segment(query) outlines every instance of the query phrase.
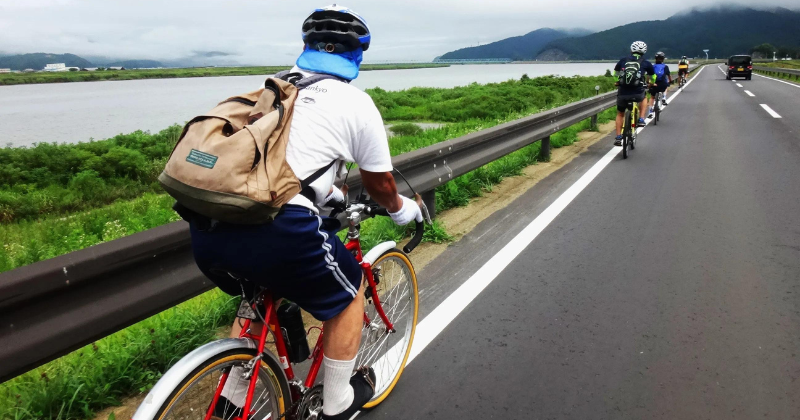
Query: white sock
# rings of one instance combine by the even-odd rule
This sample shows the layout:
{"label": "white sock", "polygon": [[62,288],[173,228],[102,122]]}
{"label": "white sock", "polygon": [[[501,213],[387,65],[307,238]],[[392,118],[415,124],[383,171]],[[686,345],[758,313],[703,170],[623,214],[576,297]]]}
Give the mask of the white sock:
{"label": "white sock", "polygon": [[351,360],[347,361],[334,360],[324,356],[323,363],[324,370],[323,391],[323,414],[331,416],[341,413],[352,404],[354,397],[354,392],[352,387],[349,383],[355,364],[355,357]]}
{"label": "white sock", "polygon": [[225,397],[234,405],[239,408],[243,407],[245,403],[249,384],[249,381],[244,379],[242,376],[244,373],[244,369],[239,366],[232,367],[224,387],[222,391],[221,396]]}

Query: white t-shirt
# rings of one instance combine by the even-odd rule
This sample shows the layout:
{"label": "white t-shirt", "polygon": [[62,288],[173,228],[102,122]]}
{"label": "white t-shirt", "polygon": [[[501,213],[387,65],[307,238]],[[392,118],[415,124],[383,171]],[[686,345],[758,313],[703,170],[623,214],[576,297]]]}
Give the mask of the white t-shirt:
{"label": "white t-shirt", "polygon": [[[323,175],[311,184],[316,194],[315,203],[311,203],[306,197],[299,195],[290,200],[289,204],[301,205],[318,211],[315,205],[320,205],[329,192],[336,178],[337,173],[345,169],[342,162],[355,162],[361,169],[372,172],[387,172],[393,169],[386,133],[380,113],[369,95],[355,87],[338,80],[326,79],[300,91],[294,106],[286,155],[287,161],[297,177],[302,180],[334,161],[338,162]],[[307,77],[315,74],[295,67],[291,71],[298,72]]]}

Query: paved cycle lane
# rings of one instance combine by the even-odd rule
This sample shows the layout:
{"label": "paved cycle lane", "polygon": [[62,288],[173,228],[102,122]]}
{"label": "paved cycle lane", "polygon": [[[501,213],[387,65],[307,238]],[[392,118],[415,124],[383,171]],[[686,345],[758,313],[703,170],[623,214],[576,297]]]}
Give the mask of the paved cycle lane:
{"label": "paved cycle lane", "polygon": [[[800,150],[794,146],[797,134],[783,128],[756,105],[742,100],[721,74],[710,66],[666,109],[658,126],[645,129],[628,161],[617,155],[489,285],[410,363],[393,394],[379,406],[358,418],[497,418],[578,419],[707,418],[711,419],[800,418],[800,218]],[[421,320],[513,238],[548,208],[611,149],[609,137],[533,188],[505,209],[495,213],[421,272]]]}

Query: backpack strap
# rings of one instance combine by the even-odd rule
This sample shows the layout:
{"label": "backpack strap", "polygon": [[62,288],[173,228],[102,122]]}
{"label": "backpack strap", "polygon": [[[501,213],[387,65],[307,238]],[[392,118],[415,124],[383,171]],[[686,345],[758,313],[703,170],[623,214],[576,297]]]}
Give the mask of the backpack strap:
{"label": "backpack strap", "polygon": [[321,73],[315,74],[305,78],[302,73],[296,72],[291,72],[289,69],[275,74],[273,77],[289,82],[296,86],[299,91],[321,81],[329,79],[337,80],[344,83],[349,83],[349,81],[333,75]]}
{"label": "backpack strap", "polygon": [[[321,73],[306,77],[301,73],[287,70],[275,74],[273,77],[289,82],[296,86],[299,91],[323,80],[333,79],[345,83],[349,83],[349,81],[333,75]],[[300,194],[308,198],[315,205],[315,193],[313,189],[310,185],[328,171],[336,162],[335,160],[316,171],[307,178],[301,181],[301,190]]]}
{"label": "backpack strap", "polygon": [[301,181],[301,190],[300,194],[304,196],[310,200],[315,205],[315,193],[313,189],[310,185],[328,171],[336,162],[335,160],[322,168],[321,168],[305,179]]}

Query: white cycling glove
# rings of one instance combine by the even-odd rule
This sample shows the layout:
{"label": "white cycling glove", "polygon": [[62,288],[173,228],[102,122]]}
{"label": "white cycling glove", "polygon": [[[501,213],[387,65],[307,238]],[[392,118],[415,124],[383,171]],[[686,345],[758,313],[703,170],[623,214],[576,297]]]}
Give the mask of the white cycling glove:
{"label": "white cycling glove", "polygon": [[413,200],[407,197],[401,196],[403,204],[400,210],[395,213],[389,212],[390,216],[395,223],[399,225],[407,225],[413,220],[419,222],[423,222],[423,217],[422,212],[418,204]]}
{"label": "white cycling glove", "polygon": [[325,198],[322,203],[324,205],[332,201],[338,203],[344,203],[345,199],[343,193],[340,189],[335,186],[333,186],[330,192]]}

